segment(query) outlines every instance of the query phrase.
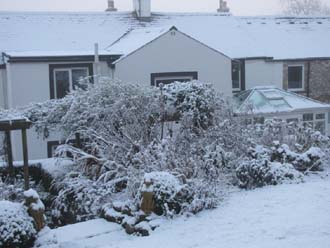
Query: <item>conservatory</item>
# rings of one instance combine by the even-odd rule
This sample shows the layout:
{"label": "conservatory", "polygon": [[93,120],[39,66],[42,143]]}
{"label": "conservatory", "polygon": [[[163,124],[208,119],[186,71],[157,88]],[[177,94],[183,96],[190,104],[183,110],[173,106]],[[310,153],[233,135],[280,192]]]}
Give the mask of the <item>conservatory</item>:
{"label": "conservatory", "polygon": [[276,119],[285,121],[289,123],[292,122],[298,122],[309,126],[315,130],[327,135],[330,135],[330,105],[306,97],[298,94],[273,87],[266,86],[268,87],[256,87],[239,93],[234,96],[234,100],[236,104],[235,114],[246,117],[246,121],[250,123],[262,123],[268,119]]}

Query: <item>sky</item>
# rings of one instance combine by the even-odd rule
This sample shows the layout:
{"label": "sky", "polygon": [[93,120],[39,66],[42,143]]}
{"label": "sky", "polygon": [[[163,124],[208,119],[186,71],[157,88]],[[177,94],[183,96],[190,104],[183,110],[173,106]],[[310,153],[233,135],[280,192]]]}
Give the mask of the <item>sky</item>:
{"label": "sky", "polygon": [[[0,0],[0,11],[6,10],[11,11],[103,11],[107,5],[107,0]],[[166,11],[189,12],[213,12],[218,8],[219,2],[218,0],[152,0],[152,11]],[[275,15],[281,13],[281,0],[227,0],[228,4],[231,9],[231,12],[235,15]],[[132,10],[132,4],[133,0],[115,0],[115,5],[119,10],[128,11]],[[330,5],[330,0],[324,0],[324,1]]]}

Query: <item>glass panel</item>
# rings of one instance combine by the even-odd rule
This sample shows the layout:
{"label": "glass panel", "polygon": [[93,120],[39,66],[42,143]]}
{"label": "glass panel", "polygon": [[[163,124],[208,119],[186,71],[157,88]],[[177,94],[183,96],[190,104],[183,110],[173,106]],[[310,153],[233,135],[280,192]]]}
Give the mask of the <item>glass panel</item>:
{"label": "glass panel", "polygon": [[56,94],[56,98],[63,98],[70,90],[70,78],[69,74],[70,74],[68,70],[61,70],[59,71],[55,71],[55,80]]}
{"label": "glass panel", "polygon": [[318,121],[316,122],[315,123],[315,130],[321,132],[323,135],[325,132],[325,121]]}
{"label": "glass panel", "polygon": [[301,66],[289,66],[288,69],[288,88],[291,89],[301,89],[303,86],[303,67]]}
{"label": "glass panel", "polygon": [[325,120],[325,114],[324,113],[322,114],[316,114],[316,120]]}
{"label": "glass panel", "polygon": [[298,118],[291,118],[286,120],[288,124],[289,123],[298,123],[299,119],[298,121]]}
{"label": "glass panel", "polygon": [[311,113],[307,113],[309,114],[303,114],[303,121],[313,121],[313,114]]}
{"label": "glass panel", "polygon": [[257,117],[253,118],[254,123],[257,124],[264,124],[264,119],[265,121],[264,117]]}
{"label": "glass panel", "polygon": [[233,89],[240,89],[240,64],[238,63],[233,63],[232,66],[232,85]]}
{"label": "glass panel", "polygon": [[82,68],[80,69],[72,69],[72,78],[73,88],[74,90],[78,88],[85,89],[87,88],[87,80],[83,80],[88,76],[88,69],[86,68]]}

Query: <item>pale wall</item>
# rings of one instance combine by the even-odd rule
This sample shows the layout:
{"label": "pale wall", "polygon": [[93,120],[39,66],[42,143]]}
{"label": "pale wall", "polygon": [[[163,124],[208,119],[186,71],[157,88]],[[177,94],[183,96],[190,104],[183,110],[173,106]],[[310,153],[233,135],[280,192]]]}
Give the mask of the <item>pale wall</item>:
{"label": "pale wall", "polygon": [[6,93],[6,70],[4,69],[0,69],[0,108],[5,108],[6,106],[5,101],[6,103],[6,96],[7,98]]}
{"label": "pale wall", "polygon": [[[10,87],[9,92],[11,92],[9,99],[9,107],[14,108],[24,106],[34,102],[43,102],[50,99],[49,76],[49,64],[59,64],[57,63],[14,63],[7,65],[8,74],[10,73],[8,82]],[[28,131],[29,157],[31,159],[47,158],[47,141],[55,141],[59,139],[59,135],[55,134],[50,138],[46,140],[39,138],[35,131],[32,129]],[[21,136],[20,132],[13,132],[12,136],[13,150],[13,155],[15,160],[22,160],[22,153]],[[100,71],[102,76],[110,76],[110,70],[105,62],[100,62]],[[93,72],[96,73],[95,67]]]}
{"label": "pale wall", "polygon": [[176,30],[174,36],[168,33],[116,63],[115,77],[125,82],[140,83],[149,86],[151,85],[150,78],[151,73],[174,72],[197,71],[199,80],[208,83],[213,83],[216,90],[229,96],[232,95],[231,70],[231,60],[227,57],[186,36]]}
{"label": "pale wall", "polygon": [[263,86],[270,85],[275,86],[281,89],[283,88],[283,63],[281,62],[267,62],[263,60],[248,60],[245,62],[246,82],[246,89],[249,89],[258,86]]}

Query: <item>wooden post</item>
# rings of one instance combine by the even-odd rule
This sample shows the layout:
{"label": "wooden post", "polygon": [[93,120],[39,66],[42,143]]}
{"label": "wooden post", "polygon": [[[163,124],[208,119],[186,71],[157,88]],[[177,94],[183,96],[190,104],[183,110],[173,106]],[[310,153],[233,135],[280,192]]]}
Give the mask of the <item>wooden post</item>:
{"label": "wooden post", "polygon": [[75,133],[76,143],[76,147],[80,149],[82,148],[80,134],[79,133]]}
{"label": "wooden post", "polygon": [[5,131],[6,146],[6,150],[8,162],[8,165],[10,176],[13,176],[14,172],[13,161],[12,149],[12,145],[10,131]]}
{"label": "wooden post", "polygon": [[29,171],[28,156],[28,152],[27,139],[26,128],[22,129],[22,141],[23,151],[24,169],[24,178],[25,190],[28,190],[29,188]]}

